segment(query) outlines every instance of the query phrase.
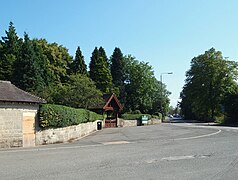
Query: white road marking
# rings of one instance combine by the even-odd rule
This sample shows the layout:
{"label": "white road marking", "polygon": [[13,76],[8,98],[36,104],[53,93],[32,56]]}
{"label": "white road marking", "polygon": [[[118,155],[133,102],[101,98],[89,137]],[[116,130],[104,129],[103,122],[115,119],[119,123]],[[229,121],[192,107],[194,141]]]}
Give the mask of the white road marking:
{"label": "white road marking", "polygon": [[220,128],[217,132],[212,133],[203,135],[190,137],[180,138],[172,139],[175,140],[186,140],[195,139],[207,137],[215,135],[220,133],[221,132]]}
{"label": "white road marking", "polygon": [[174,156],[162,158],[161,160],[173,161],[180,160],[194,159],[196,157],[193,155],[188,155],[186,156]]}
{"label": "white road marking", "polygon": [[163,160],[170,161],[185,160],[197,158],[207,158],[211,156],[212,155],[185,155],[183,156],[175,156],[165,157],[160,160]]}
{"label": "white road marking", "polygon": [[113,141],[111,142],[106,142],[101,144],[105,145],[109,145],[122,144],[127,144],[131,142],[125,141]]}

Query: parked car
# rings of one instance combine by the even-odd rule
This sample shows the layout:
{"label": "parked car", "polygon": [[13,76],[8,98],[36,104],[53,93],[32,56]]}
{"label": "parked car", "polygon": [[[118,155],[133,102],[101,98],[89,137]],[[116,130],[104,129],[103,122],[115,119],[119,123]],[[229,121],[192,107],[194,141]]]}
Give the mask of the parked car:
{"label": "parked car", "polygon": [[172,119],[175,120],[181,120],[183,118],[178,114],[174,114]]}
{"label": "parked car", "polygon": [[173,115],[169,114],[168,115],[169,118],[173,118]]}

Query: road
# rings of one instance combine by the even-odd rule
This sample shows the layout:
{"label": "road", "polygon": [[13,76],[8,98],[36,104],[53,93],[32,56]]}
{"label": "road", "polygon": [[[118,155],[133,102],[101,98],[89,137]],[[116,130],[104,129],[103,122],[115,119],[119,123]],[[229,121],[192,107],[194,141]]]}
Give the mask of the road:
{"label": "road", "polygon": [[108,180],[117,179],[174,179],[179,180],[190,179],[194,180],[217,179],[238,179],[238,129],[234,128],[210,126],[201,126],[201,124],[177,123],[165,123],[158,125],[123,128],[105,129],[86,137],[72,143],[49,145],[32,148],[24,148],[4,150],[0,150],[0,180],[25,179],[58,179],[104,179]]}

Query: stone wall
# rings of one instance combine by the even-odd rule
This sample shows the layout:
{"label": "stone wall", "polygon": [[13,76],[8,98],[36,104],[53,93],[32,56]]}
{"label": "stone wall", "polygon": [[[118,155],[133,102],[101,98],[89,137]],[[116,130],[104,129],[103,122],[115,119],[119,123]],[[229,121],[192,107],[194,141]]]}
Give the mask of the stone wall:
{"label": "stone wall", "polygon": [[19,104],[9,103],[0,103],[0,148],[18,147],[22,147],[23,145],[23,136],[22,127],[23,113],[27,113],[28,112],[32,113],[37,114],[38,106],[36,105]]}
{"label": "stone wall", "polygon": [[118,127],[131,127],[139,125],[138,124],[137,120],[127,120],[120,118],[118,118]]}
{"label": "stone wall", "polygon": [[[140,126],[141,124],[142,123],[138,120],[127,120],[119,118],[118,119],[118,127],[127,127]],[[156,119],[152,118],[153,119],[148,120],[148,125],[158,124],[162,122],[161,121],[160,119]]]}
{"label": "stone wall", "polygon": [[148,121],[148,125],[152,125],[161,123],[161,121],[162,120],[153,118]]}
{"label": "stone wall", "polygon": [[36,145],[51,144],[55,143],[59,143],[68,142],[75,139],[88,135],[94,131],[98,130],[97,129],[97,121],[93,122],[90,122],[68,127],[54,129],[50,129],[39,131],[36,132]]}

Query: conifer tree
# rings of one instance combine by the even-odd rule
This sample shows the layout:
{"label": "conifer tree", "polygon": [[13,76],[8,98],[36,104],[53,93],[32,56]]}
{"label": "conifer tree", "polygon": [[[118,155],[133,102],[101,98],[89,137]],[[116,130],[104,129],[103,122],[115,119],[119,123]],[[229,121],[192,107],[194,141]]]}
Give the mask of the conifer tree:
{"label": "conifer tree", "polygon": [[95,83],[97,88],[101,90],[101,91],[105,93],[109,93],[111,88],[112,88],[112,78],[108,65],[106,54],[103,48],[101,46],[100,48],[100,52],[96,46],[93,52],[90,63],[90,72],[89,70],[90,77]]}
{"label": "conifer tree", "polygon": [[102,57],[107,64],[108,69],[110,64],[108,59],[108,57],[107,59],[106,53],[103,47],[100,47],[98,51],[99,51],[99,57]]}
{"label": "conifer tree", "polygon": [[78,74],[78,73],[83,75],[87,75],[87,67],[84,60],[84,56],[83,56],[81,51],[79,46],[76,51],[75,58],[73,62],[71,63],[70,70],[72,74]]}
{"label": "conifer tree", "polygon": [[125,77],[125,63],[123,59],[123,55],[120,49],[120,48],[115,47],[114,51],[111,57],[111,66],[110,68],[112,76],[112,80],[113,84],[117,87],[121,87],[124,83]]}
{"label": "conifer tree", "polygon": [[1,46],[2,46],[0,54],[0,79],[3,80],[7,80],[11,81],[14,69],[13,65],[18,57],[20,48],[21,46],[21,40],[17,35],[15,28],[12,22],[10,22],[8,31],[5,31],[6,35],[6,37],[2,37],[2,39]]}
{"label": "conifer tree", "polygon": [[95,47],[94,51],[92,53],[91,60],[89,64],[89,75],[92,80],[95,81],[97,75],[96,72],[96,67],[97,69],[96,64],[96,63],[99,58],[99,52],[97,47]]}
{"label": "conifer tree", "polygon": [[42,84],[42,78],[39,73],[39,68],[37,60],[37,57],[34,51],[32,43],[27,33],[24,33],[24,41],[22,47],[20,56],[17,60],[15,64],[15,68],[14,75],[13,83],[20,88],[27,91],[32,92],[37,89],[37,86],[41,84]]}

